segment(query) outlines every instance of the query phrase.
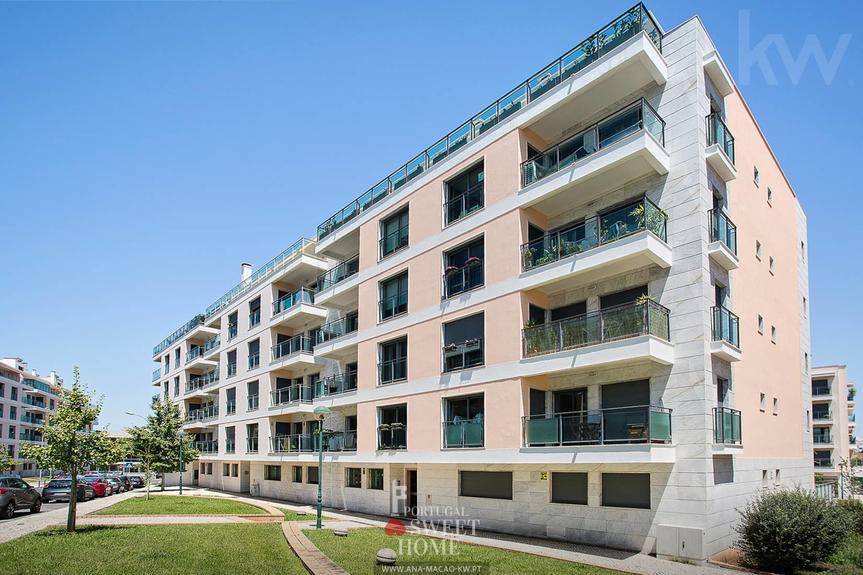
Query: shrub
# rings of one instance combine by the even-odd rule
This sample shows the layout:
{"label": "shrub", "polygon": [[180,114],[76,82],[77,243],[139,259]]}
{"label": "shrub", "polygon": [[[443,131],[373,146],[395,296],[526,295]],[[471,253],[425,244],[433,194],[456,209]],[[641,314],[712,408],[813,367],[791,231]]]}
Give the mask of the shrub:
{"label": "shrub", "polygon": [[817,496],[813,493],[797,489],[764,492],[748,503],[741,513],[741,522],[734,528],[739,536],[736,546],[745,553],[747,562],[758,568],[779,573],[791,573],[828,559],[839,547],[847,536],[851,526],[849,514],[840,506]]}
{"label": "shrub", "polygon": [[850,499],[846,500],[840,500],[838,503],[847,513],[851,522],[851,527],[858,534],[863,535],[863,501],[855,499]]}

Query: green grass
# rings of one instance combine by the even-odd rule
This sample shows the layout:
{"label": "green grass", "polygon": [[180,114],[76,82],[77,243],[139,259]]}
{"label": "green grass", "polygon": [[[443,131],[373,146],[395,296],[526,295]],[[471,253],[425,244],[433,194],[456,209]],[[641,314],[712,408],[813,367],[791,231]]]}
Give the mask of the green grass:
{"label": "green grass", "polygon": [[315,520],[316,516],[313,514],[301,513],[286,509],[279,509],[284,512],[285,521],[304,521]]}
{"label": "green grass", "polygon": [[[440,539],[414,535],[388,536],[380,528],[359,528],[350,530],[347,539],[336,537],[330,529],[303,531],[315,545],[331,559],[353,575],[374,574],[374,556],[380,548],[391,548],[401,555],[398,564],[419,563],[487,563],[492,574],[526,574],[619,575],[619,572],[581,564],[482,546],[459,543],[451,544]],[[406,550],[400,553],[399,540],[426,540],[419,546],[428,545],[428,554],[420,557],[416,555],[408,557]],[[432,544],[437,545],[438,552],[432,551]],[[439,552],[444,548],[448,553]]]}
{"label": "green grass", "polygon": [[814,574],[829,575],[860,575],[863,571],[863,536],[853,533],[846,539],[842,545],[833,555],[826,564],[819,566],[819,569],[814,569],[810,571],[803,571],[799,575],[810,575]]}
{"label": "green grass", "polygon": [[71,535],[59,530],[43,531],[0,545],[0,573],[7,575],[113,575],[120,573],[157,573],[161,575],[185,575],[191,573],[235,575],[239,573],[273,573],[306,574],[305,570],[284,539],[279,524],[223,524],[211,525],[88,526]]}
{"label": "green grass", "polygon": [[151,496],[148,502],[144,496],[131,498],[95,512],[100,515],[185,515],[208,514],[265,514],[264,510],[258,507],[226,498],[218,498],[194,496]]}

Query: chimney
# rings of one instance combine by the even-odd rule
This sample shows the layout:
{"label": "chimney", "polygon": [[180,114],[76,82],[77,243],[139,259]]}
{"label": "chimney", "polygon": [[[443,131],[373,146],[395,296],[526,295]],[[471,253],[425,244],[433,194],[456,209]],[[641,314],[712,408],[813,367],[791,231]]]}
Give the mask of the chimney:
{"label": "chimney", "polygon": [[242,270],[241,277],[241,281],[244,281],[250,278],[252,274],[252,264],[248,263],[242,263],[241,266]]}

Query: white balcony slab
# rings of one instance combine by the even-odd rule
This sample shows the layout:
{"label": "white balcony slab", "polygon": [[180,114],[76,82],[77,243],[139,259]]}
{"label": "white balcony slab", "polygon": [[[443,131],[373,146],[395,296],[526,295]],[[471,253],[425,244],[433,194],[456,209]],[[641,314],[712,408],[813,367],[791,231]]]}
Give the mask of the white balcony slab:
{"label": "white balcony slab", "polygon": [[359,332],[355,331],[319,344],[315,346],[314,354],[318,357],[334,359],[344,357],[348,355],[355,354],[359,339]]}
{"label": "white balcony slab", "polygon": [[711,355],[728,362],[736,362],[742,360],[742,352],[739,348],[724,340],[713,340],[710,345]]}
{"label": "white balcony slab", "polygon": [[674,346],[669,342],[651,335],[645,335],[636,337],[603,343],[542,355],[521,359],[518,375],[523,377],[547,374],[591,370],[601,367],[650,362],[662,365],[672,365],[674,361]]}
{"label": "white balcony slab", "polygon": [[299,303],[286,310],[279,313],[272,317],[270,321],[270,326],[284,326],[292,329],[301,328],[323,323],[327,316],[327,310],[317,305],[305,303]]}
{"label": "white balcony slab", "polygon": [[207,359],[205,355],[200,355],[189,361],[184,365],[184,369],[212,369],[218,367],[218,361],[213,359]]}
{"label": "white balcony slab", "polygon": [[725,182],[729,182],[735,179],[737,174],[736,168],[728,157],[718,144],[712,144],[706,148],[706,159],[708,163],[713,169]]}
{"label": "white balcony slab", "polygon": [[349,310],[356,309],[358,302],[358,288],[360,281],[360,274],[355,274],[350,277],[324,290],[319,291],[315,296],[315,300],[316,304],[325,305]]}
{"label": "white balcony slab", "polygon": [[730,271],[739,268],[739,260],[737,255],[729,249],[723,241],[715,241],[708,244],[708,256],[723,268]]}
{"label": "white balcony slab", "polygon": [[734,90],[734,83],[730,73],[716,50],[712,50],[705,54],[703,60],[703,66],[705,71],[712,83],[722,97],[730,95]]}
{"label": "white balcony slab", "polygon": [[314,353],[310,352],[302,351],[285,356],[271,361],[268,370],[271,371],[281,369],[295,369],[318,366],[320,365],[316,360]]}

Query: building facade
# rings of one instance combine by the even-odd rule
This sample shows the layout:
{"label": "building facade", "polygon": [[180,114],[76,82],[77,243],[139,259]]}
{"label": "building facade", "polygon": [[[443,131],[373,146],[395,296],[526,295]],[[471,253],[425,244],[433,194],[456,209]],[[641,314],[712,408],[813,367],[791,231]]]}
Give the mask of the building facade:
{"label": "building facade", "polygon": [[843,474],[848,477],[851,471],[852,456],[856,448],[854,405],[855,387],[853,383],[848,381],[846,365],[834,365],[813,368],[811,379],[814,467],[817,481],[822,480],[834,482],[842,478]]}
{"label": "building facade", "polygon": [[[153,382],[163,396],[181,404],[202,456],[185,478],[201,485],[311,503],[323,475],[324,505],[377,514],[403,514],[438,520],[457,510],[484,529],[577,541],[699,560],[730,546],[738,508],[761,489],[782,485],[812,487],[808,299],[806,218],[788,181],[698,17],[665,31],[643,5],[637,5],[528,78],[318,226],[315,240],[300,240],[259,270],[243,265],[242,282],[155,347]],[[324,469],[317,469],[317,430],[323,425]]]}
{"label": "building facade", "polygon": [[11,470],[24,476],[38,475],[39,470],[34,461],[21,457],[21,446],[28,443],[44,444],[42,429],[50,416],[56,411],[62,396],[63,380],[53,371],[46,376],[41,375],[20,358],[2,358],[0,362],[0,449],[4,449],[17,463]]}

